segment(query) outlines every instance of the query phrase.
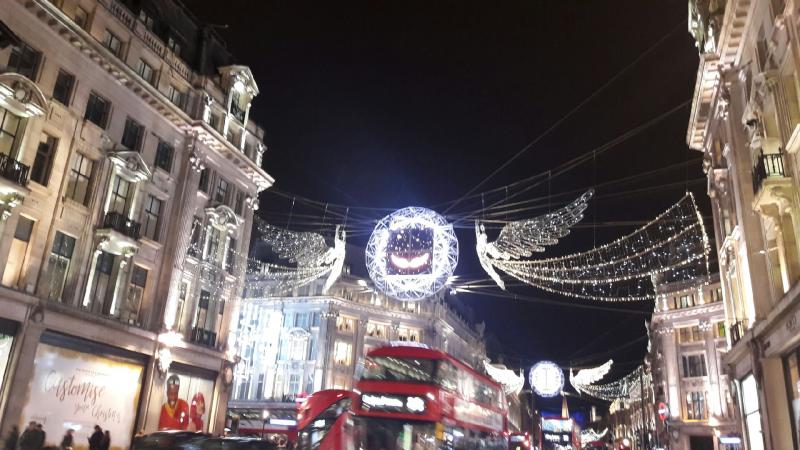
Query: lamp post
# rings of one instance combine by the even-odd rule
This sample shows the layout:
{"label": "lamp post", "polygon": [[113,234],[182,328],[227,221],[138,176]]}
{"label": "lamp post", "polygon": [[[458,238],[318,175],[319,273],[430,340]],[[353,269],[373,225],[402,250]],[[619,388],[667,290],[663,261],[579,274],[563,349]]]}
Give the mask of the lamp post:
{"label": "lamp post", "polygon": [[264,435],[265,433],[265,429],[266,423],[270,415],[269,411],[265,409],[265,410],[262,411],[262,432],[261,436],[262,440],[266,437]]}

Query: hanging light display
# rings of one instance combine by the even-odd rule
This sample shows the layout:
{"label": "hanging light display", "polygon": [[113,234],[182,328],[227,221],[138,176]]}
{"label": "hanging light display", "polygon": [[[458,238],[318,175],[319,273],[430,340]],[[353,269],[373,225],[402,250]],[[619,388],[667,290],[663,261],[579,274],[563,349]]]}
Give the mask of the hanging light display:
{"label": "hanging light display", "polygon": [[591,383],[583,384],[571,379],[572,386],[579,392],[603,400],[609,401],[622,400],[632,401],[641,399],[642,394],[641,385],[649,386],[652,382],[650,374],[645,369],[642,364],[632,372],[620,379],[606,384],[597,384]]}
{"label": "hanging light display", "polygon": [[558,365],[551,361],[540,361],[531,368],[529,374],[529,382],[534,391],[540,396],[548,398],[556,396],[562,392],[564,385],[564,377],[563,372]]}
{"label": "hanging light display", "polygon": [[[607,244],[585,252],[554,258],[520,260],[517,255],[526,256],[523,251],[500,253],[492,250],[491,244],[486,244],[481,249],[482,229],[478,230],[479,258],[491,276],[503,288],[502,282],[492,268],[499,269],[511,276],[531,286],[570,297],[609,301],[635,301],[655,298],[653,278],[658,278],[663,282],[679,281],[708,275],[709,246],[701,215],[696,205],[693,195],[689,193],[673,206],[650,222],[632,233]],[[517,234],[507,233],[509,239],[516,239],[520,248],[530,248],[529,242],[536,241],[520,226]],[[581,199],[563,209],[576,211],[581,208],[569,208]],[[505,243],[502,248],[515,248]],[[570,217],[579,217],[573,213]]]}
{"label": "hanging light display", "polygon": [[512,370],[504,367],[497,367],[484,360],[484,365],[486,372],[492,379],[500,384],[503,390],[506,395],[518,395],[524,386],[524,378],[521,372],[518,374]]}
{"label": "hanging light display", "polygon": [[336,281],[340,276],[344,265],[346,242],[346,234],[342,226],[337,226],[333,246],[329,246],[321,234],[310,232],[296,232],[276,227],[262,222],[258,227],[261,234],[261,240],[280,258],[294,266],[266,263],[259,263],[249,270],[253,281],[265,281],[269,282],[272,293],[276,294],[289,291],[307,284],[328,275],[322,291],[327,291]]}
{"label": "hanging light display", "polygon": [[613,364],[612,358],[600,366],[591,368],[582,369],[575,373],[571,367],[570,372],[570,382],[575,389],[579,390],[577,386],[582,386],[596,383],[606,376],[610,370]]}
{"label": "hanging light display", "polygon": [[416,301],[430,297],[443,288],[455,269],[458,261],[458,242],[452,226],[439,214],[429,209],[417,207],[408,207],[394,212],[380,220],[372,232],[365,251],[366,263],[369,274],[378,289],[387,295],[396,299],[406,301]]}
{"label": "hanging light display", "polygon": [[494,268],[494,261],[505,261],[531,256],[536,252],[541,252],[545,250],[545,246],[553,245],[569,233],[569,229],[583,218],[583,213],[588,206],[588,202],[593,195],[593,191],[589,190],[568,205],[551,213],[529,219],[511,222],[504,226],[498,238],[493,242],[489,243],[484,224],[477,220],[475,225],[476,237],[476,250],[480,264],[501,289],[505,289],[505,283]]}

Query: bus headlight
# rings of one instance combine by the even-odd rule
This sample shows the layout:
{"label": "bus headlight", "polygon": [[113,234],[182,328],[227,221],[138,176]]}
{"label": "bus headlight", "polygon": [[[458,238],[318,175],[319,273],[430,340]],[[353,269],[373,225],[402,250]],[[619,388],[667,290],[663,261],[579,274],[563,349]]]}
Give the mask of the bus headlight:
{"label": "bus headlight", "polygon": [[411,396],[406,399],[406,408],[410,411],[419,413],[425,411],[425,403],[423,398],[414,396]]}

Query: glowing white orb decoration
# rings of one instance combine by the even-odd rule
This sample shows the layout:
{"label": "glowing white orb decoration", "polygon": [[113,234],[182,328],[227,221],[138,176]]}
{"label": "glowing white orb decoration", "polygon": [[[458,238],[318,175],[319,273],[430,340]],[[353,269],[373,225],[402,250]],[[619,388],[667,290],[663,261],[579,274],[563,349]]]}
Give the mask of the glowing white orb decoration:
{"label": "glowing white orb decoration", "polygon": [[529,376],[529,380],[530,384],[536,393],[542,397],[554,397],[562,392],[564,385],[564,376],[560,367],[551,361],[541,361],[536,364],[530,369]]}
{"label": "glowing white orb decoration", "polygon": [[374,229],[367,244],[365,255],[367,268],[370,276],[378,289],[387,295],[396,299],[406,301],[417,301],[430,297],[443,288],[455,269],[458,261],[458,242],[452,226],[439,214],[429,209],[418,207],[408,207],[396,211],[380,220]]}

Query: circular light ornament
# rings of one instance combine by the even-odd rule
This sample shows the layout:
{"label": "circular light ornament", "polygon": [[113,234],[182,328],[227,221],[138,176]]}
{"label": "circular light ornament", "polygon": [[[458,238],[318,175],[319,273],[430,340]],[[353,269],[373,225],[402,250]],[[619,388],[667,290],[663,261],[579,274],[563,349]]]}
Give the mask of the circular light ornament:
{"label": "circular light ornament", "polygon": [[408,207],[396,211],[380,220],[374,229],[367,244],[365,254],[366,264],[370,277],[380,291],[389,296],[402,301],[418,301],[432,296],[444,287],[448,279],[453,274],[458,261],[458,242],[452,226],[441,215],[427,208],[415,207]]}
{"label": "circular light ornament", "polygon": [[542,397],[554,397],[563,391],[564,383],[564,376],[560,367],[551,361],[541,361],[536,364],[530,369],[529,376],[529,380],[530,384],[536,393]]}

